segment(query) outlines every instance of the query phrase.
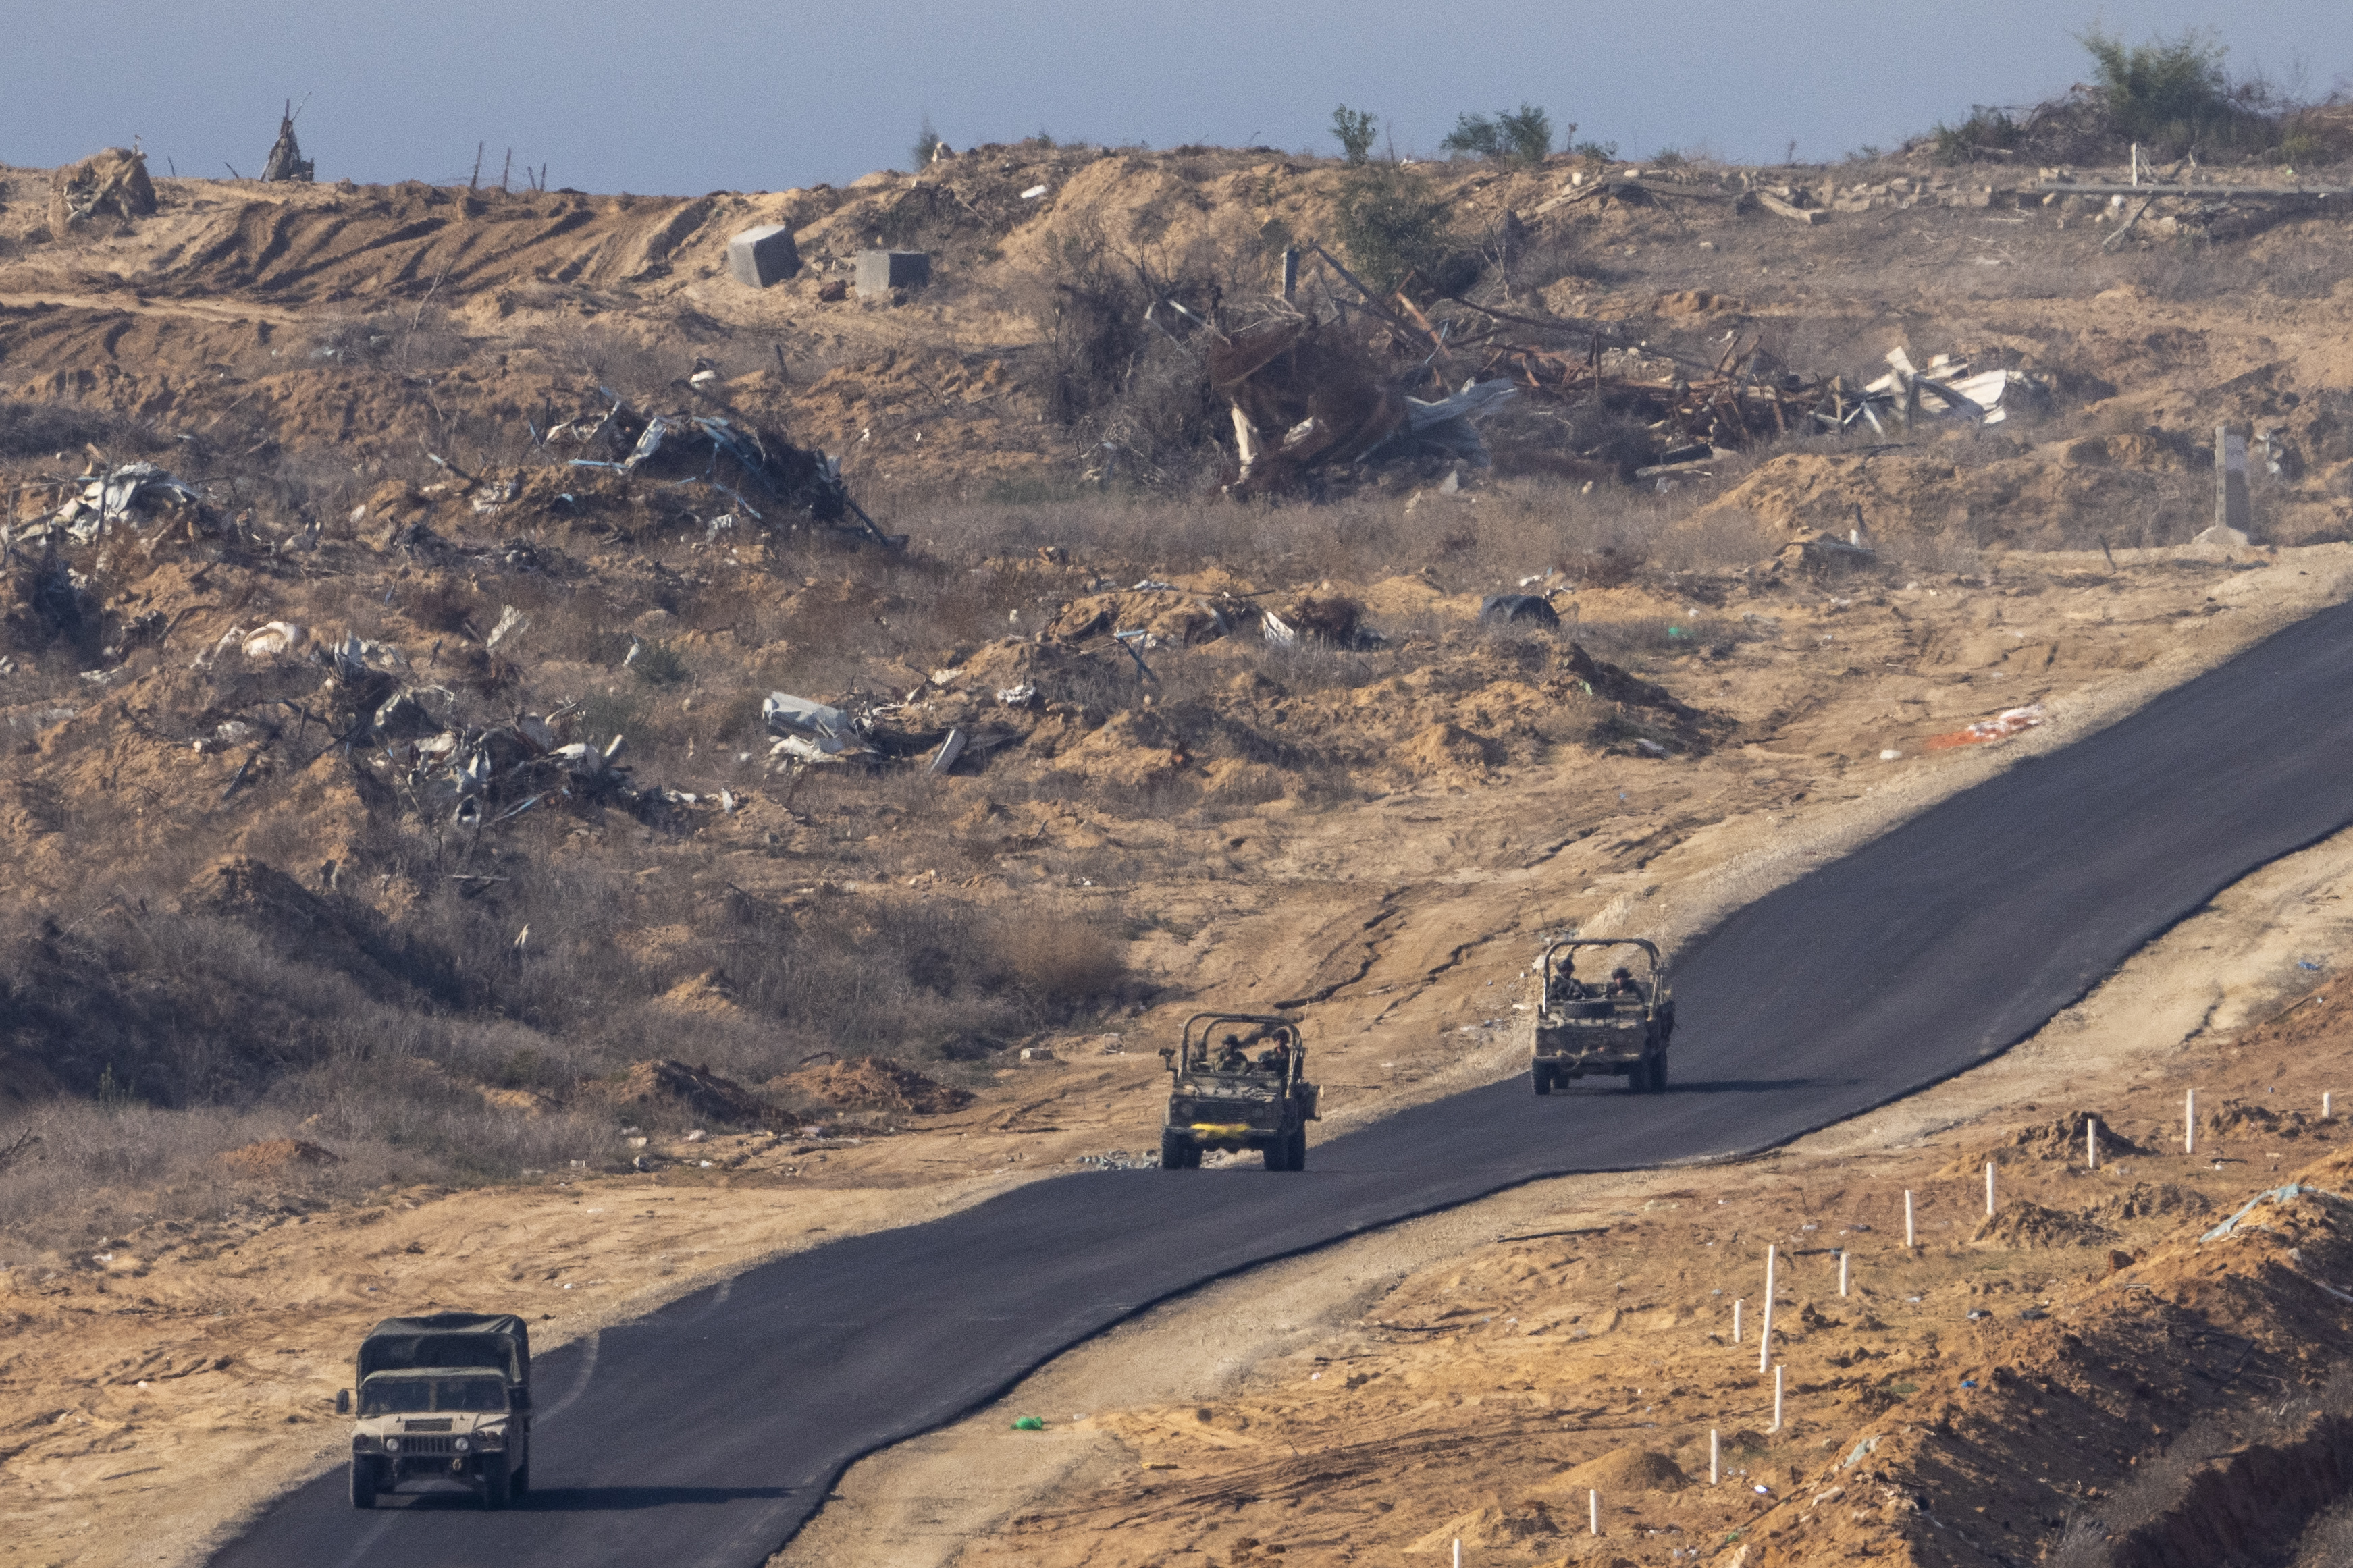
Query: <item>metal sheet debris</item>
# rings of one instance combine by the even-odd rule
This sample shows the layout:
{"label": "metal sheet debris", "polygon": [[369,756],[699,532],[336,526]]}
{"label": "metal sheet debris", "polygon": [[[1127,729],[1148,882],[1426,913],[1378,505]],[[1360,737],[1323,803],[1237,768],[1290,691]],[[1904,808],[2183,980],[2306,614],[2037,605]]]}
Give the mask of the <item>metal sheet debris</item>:
{"label": "metal sheet debris", "polygon": [[817,521],[842,526],[890,547],[904,544],[904,535],[886,535],[849,493],[838,458],[795,446],[772,434],[724,416],[687,414],[638,416],[617,395],[600,386],[612,405],[601,417],[575,419],[551,428],[550,439],[575,440],[609,453],[626,451],[619,458],[577,458],[569,460],[572,467],[611,469],[715,489],[756,521],[766,517],[746,490],[755,492],[769,504],[800,511]]}

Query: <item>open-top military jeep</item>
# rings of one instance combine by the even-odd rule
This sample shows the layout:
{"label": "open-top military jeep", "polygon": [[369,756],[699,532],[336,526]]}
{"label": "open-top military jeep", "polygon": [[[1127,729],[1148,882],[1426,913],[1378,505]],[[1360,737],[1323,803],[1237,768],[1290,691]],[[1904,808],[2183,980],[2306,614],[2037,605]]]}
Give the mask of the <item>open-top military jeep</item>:
{"label": "open-top military jeep", "polygon": [[[474,1486],[487,1509],[501,1508],[529,1487],[531,1407],[527,1325],[514,1315],[446,1312],[382,1321],[363,1341],[355,1362],[356,1420],[352,1447],[350,1492],[353,1506],[368,1510],[406,1479],[438,1479]],[[337,1412],[353,1415],[353,1390],[338,1394]]]}
{"label": "open-top military jeep", "polygon": [[[1668,1081],[1668,1047],[1674,1025],[1674,1004],[1658,947],[1648,940],[1628,937],[1560,939],[1546,945],[1536,970],[1543,988],[1531,1024],[1533,1089],[1540,1096],[1579,1077],[1625,1075],[1630,1090],[1658,1094]],[[1647,962],[1647,978],[1612,973],[1592,983],[1578,980],[1573,966],[1577,949],[1637,948]]]}
{"label": "open-top military jeep", "polygon": [[1295,1018],[1209,1013],[1187,1020],[1178,1045],[1159,1053],[1173,1073],[1162,1138],[1161,1164],[1167,1170],[1198,1168],[1206,1150],[1260,1150],[1267,1171],[1303,1171],[1306,1165],[1306,1121],[1318,1119],[1318,1089],[1303,1078],[1306,1051]]}

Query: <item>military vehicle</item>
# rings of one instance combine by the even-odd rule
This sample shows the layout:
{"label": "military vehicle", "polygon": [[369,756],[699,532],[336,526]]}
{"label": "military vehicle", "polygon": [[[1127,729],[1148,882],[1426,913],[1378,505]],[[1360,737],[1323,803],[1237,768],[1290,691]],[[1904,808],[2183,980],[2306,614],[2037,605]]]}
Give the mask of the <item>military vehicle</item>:
{"label": "military vehicle", "polygon": [[[353,1508],[369,1509],[404,1479],[434,1478],[473,1486],[487,1509],[500,1509],[529,1488],[531,1413],[529,1347],[525,1322],[513,1315],[448,1312],[382,1321],[364,1340],[355,1361],[356,1421],[352,1447],[349,1493]],[[335,1401],[338,1414],[353,1414],[353,1390],[343,1390]]]}
{"label": "military vehicle", "polygon": [[[1539,1096],[1580,1077],[1625,1075],[1630,1091],[1663,1092],[1668,1081],[1668,1048],[1674,1024],[1674,1004],[1658,948],[1650,941],[1628,936],[1555,940],[1545,948],[1537,968],[1542,988],[1531,1026],[1533,1089]],[[1647,962],[1647,977],[1580,982],[1573,972],[1577,949],[1637,948]]]}
{"label": "military vehicle", "polygon": [[[1318,1119],[1318,1088],[1303,1079],[1306,1054],[1296,1020],[1279,1016],[1211,1013],[1194,1016],[1183,1026],[1178,1045],[1159,1053],[1173,1073],[1162,1138],[1161,1165],[1169,1170],[1198,1168],[1207,1150],[1260,1150],[1267,1171],[1304,1171],[1306,1159],[1306,1122]],[[1212,1033],[1231,1026],[1213,1043]]]}

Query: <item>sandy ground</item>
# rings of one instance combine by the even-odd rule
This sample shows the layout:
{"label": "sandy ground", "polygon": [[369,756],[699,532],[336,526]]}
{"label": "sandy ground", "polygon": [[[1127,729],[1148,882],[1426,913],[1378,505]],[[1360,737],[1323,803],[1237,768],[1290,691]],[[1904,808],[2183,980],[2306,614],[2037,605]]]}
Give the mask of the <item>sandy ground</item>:
{"label": "sandy ground", "polygon": [[[2195,1158],[2179,1153],[2179,1085],[2317,1118],[2319,1090],[2346,1079],[2342,1017],[2326,1041],[2240,1040],[2237,1031],[2317,1001],[2311,963],[2344,950],[2353,848],[2351,832],[2263,868],[2136,956],[2089,997],[2005,1057],[1898,1104],[1731,1167],[1550,1180],[1209,1286],[1056,1360],[986,1411],[853,1466],[820,1515],[775,1561],[782,1568],[845,1562],[916,1568],[952,1563],[1232,1562],[1242,1537],[1289,1546],[1292,1563],[1440,1549],[1426,1535],[1463,1535],[1480,1561],[1523,1560],[1576,1547],[1584,1496],[1553,1496],[1558,1526],[1511,1531],[1519,1490],[1633,1442],[1704,1477],[1706,1427],[1746,1433],[1737,1469],[1769,1478],[1776,1497],[1871,1413],[1845,1396],[1810,1403],[1768,1444],[1769,1393],[1748,1358],[1725,1347],[1730,1297],[1746,1294],[1755,1313],[1763,1242],[1790,1247],[1785,1309],[1839,1310],[1830,1237],[1854,1253],[1854,1288],[1882,1316],[1917,1308],[1876,1353],[1925,1364],[1968,1313],[2086,1272],[2083,1253],[1974,1242],[1982,1160],[2017,1131],[2091,1106],[2152,1151],[2082,1173],[2063,1158],[2003,1184],[2090,1208],[2154,1187],[2211,1191],[2218,1205],[2316,1150],[2260,1132],[2212,1142]],[[1606,1539],[1626,1551],[1639,1500],[1646,1563],[1768,1506],[1611,1497]],[[1574,1250],[1609,1259],[1585,1285],[1589,1334],[1499,1344]],[[1637,1378],[1651,1364],[1683,1420],[1630,1420],[1668,1408],[1657,1387],[1605,1411],[1559,1391],[1588,1378]],[[1464,1319],[1470,1300],[1480,1329],[1441,1349],[1384,1326]],[[1901,1256],[1901,1190],[1918,1190],[1922,1256]],[[2174,1217],[2109,1223],[2108,1241],[2160,1234]],[[1009,1429],[1025,1414],[1046,1418],[1044,1433]],[[1388,1458],[1365,1452],[1377,1432],[1396,1445]]]}
{"label": "sandy ground", "polygon": [[[873,1142],[670,1149],[715,1166],[512,1192],[406,1194],[354,1211],[258,1213],[255,1234],[142,1235],[0,1274],[14,1327],[0,1382],[14,1549],[38,1562],[185,1561],[248,1506],[332,1460],[337,1427],[328,1411],[342,1357],[365,1323],[392,1310],[480,1302],[488,1279],[507,1305],[543,1315],[552,1342],[795,1245],[940,1211],[1089,1153],[1152,1148],[1160,1071],[1151,1045],[1197,997],[1245,1005],[1305,1005],[1332,1131],[1400,1103],[1514,1071],[1511,1000],[1539,932],[1567,925],[1637,929],[1669,941],[2031,749],[2062,743],[2345,589],[2353,547],[2323,546],[2232,563],[2189,556],[2130,562],[2112,579],[2075,558],[2012,564],[2014,586],[1899,589],[1880,605],[1783,606],[1780,640],[1741,653],[1715,699],[1737,712],[1822,694],[1763,742],[1671,763],[1609,757],[1573,773],[1530,767],[1495,782],[1412,790],[1328,815],[1276,806],[1237,849],[1234,879],[1125,889],[1197,934],[1149,953],[1185,995],[1117,1032],[1064,1040],[1058,1063],[1008,1069],[973,1108]],[[2168,957],[2136,964],[2028,1047],[1951,1087],[1837,1134],[1840,1159],[1894,1147],[2048,1083],[2126,1016],[2137,1052],[2223,1026],[2279,992],[2288,956],[2335,948],[2331,847],[2263,873],[2167,940]],[[2001,704],[2045,701],[2051,722],[2003,746],[1917,754],[1919,741]],[[1493,1234],[1505,1221],[1465,1216],[1371,1243],[1389,1275],[1424,1266],[1447,1236]],[[1303,1305],[1263,1320],[1328,1323],[1357,1296],[1327,1283],[1324,1259],[1285,1266]],[[1936,672],[1938,651],[1976,638],[2008,665],[2021,645],[2050,649],[2031,676],[1958,660],[1968,685]],[[1817,686],[1826,637],[1841,661],[1912,650],[1914,671]],[[188,1489],[171,1480],[192,1466],[242,1478],[235,1488]],[[1602,1202],[1574,1183],[1505,1205]],[[1236,1332],[1229,1380],[1271,1353]],[[1226,1289],[1282,1302],[1294,1286]],[[1088,1366],[1116,1368],[1124,1353],[1097,1349]],[[1202,1372],[1169,1360],[1170,1388]],[[1056,1438],[1039,1450],[1095,1462]]]}

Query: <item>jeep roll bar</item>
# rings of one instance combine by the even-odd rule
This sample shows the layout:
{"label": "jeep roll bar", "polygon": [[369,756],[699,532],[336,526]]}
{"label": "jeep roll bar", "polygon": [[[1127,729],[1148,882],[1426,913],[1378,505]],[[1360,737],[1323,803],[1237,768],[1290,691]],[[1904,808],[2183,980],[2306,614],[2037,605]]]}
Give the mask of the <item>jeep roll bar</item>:
{"label": "jeep roll bar", "polygon": [[[1300,1080],[1306,1051],[1299,1030],[1300,1019],[1286,1016],[1205,1012],[1192,1016],[1183,1024],[1178,1047],[1163,1047],[1160,1053],[1174,1075],[1197,1067],[1206,1071],[1210,1034],[1220,1024],[1245,1024],[1258,1026],[1248,1042],[1270,1041],[1287,1049],[1286,1087]],[[1199,1026],[1198,1037],[1195,1036],[1196,1026]]]}
{"label": "jeep roll bar", "polygon": [[1649,977],[1645,1005],[1647,1009],[1656,1009],[1664,967],[1658,947],[1650,940],[1632,937],[1558,938],[1546,945],[1539,961],[1540,997],[1548,999],[1552,994],[1554,955],[1581,948],[1603,948],[1631,945],[1641,950],[1648,961]]}

